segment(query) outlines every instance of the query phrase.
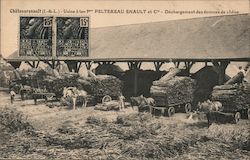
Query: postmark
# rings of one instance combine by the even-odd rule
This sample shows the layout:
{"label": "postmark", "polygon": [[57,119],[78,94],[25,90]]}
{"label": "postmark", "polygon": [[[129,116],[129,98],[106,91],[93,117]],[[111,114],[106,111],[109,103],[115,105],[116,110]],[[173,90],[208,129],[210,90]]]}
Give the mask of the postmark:
{"label": "postmark", "polygon": [[56,18],[56,22],[57,28],[56,26],[57,31],[56,44],[57,42],[56,49],[56,56],[61,57],[59,56],[74,57],[88,57],[89,55],[89,17],[58,17]]}
{"label": "postmark", "polygon": [[52,17],[20,17],[20,35],[19,52],[19,56],[43,56],[47,57],[48,56],[52,56]]}

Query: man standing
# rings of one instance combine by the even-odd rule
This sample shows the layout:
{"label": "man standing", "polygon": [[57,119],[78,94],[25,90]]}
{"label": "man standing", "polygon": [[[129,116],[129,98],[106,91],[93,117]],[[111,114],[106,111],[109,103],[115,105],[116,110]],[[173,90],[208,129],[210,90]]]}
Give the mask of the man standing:
{"label": "man standing", "polygon": [[13,105],[14,99],[14,98],[16,94],[12,89],[10,92],[11,105],[12,103]]}

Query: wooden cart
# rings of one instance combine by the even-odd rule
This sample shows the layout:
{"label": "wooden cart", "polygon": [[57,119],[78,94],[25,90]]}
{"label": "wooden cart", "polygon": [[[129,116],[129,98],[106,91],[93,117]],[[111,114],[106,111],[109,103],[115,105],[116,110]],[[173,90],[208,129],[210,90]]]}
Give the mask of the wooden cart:
{"label": "wooden cart", "polygon": [[33,93],[32,96],[33,94],[34,103],[37,104],[37,100],[40,99],[44,99],[46,104],[48,100],[52,100],[53,98],[54,96],[55,98],[55,93],[44,93],[40,92],[42,93]]}
{"label": "wooden cart", "polygon": [[190,113],[192,109],[192,103],[191,99],[186,99],[182,97],[179,97],[179,102],[175,103],[169,103],[169,97],[165,96],[166,97],[160,96],[153,96],[153,98],[155,101],[155,106],[150,106],[149,105],[151,114],[156,115],[158,114],[155,112],[160,112],[160,115],[164,116],[167,115],[170,117],[174,115],[176,111],[181,112]]}

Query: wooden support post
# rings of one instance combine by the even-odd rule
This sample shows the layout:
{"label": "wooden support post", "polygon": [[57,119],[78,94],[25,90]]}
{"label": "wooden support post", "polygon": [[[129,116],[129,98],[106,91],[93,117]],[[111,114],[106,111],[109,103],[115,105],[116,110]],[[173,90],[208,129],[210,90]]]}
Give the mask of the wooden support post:
{"label": "wooden support post", "polygon": [[15,69],[19,68],[22,62],[7,62],[11,64],[11,67],[12,65]]}
{"label": "wooden support post", "polygon": [[40,61],[37,61],[36,66],[35,64],[35,68],[38,68]]}
{"label": "wooden support post", "polygon": [[225,80],[225,71],[227,67],[230,62],[231,61],[227,61],[223,60],[225,61],[213,61],[214,69],[218,74],[219,76],[218,84],[224,84]]}
{"label": "wooden support post", "polygon": [[52,69],[55,69],[56,65],[55,66],[55,61],[53,59],[51,62]]}
{"label": "wooden support post", "polygon": [[56,61],[55,63],[55,67],[58,67],[60,65],[60,61]]}
{"label": "wooden support post", "polygon": [[219,84],[223,84],[225,81],[225,71],[229,63],[230,62],[226,62],[222,61],[219,70],[220,68],[219,73]]}
{"label": "wooden support post", "polygon": [[53,63],[51,61],[47,61],[47,63],[53,70]]}
{"label": "wooden support post", "polygon": [[132,62],[127,62],[129,70],[130,69],[132,68],[131,63]]}
{"label": "wooden support post", "polygon": [[175,64],[176,68],[179,68],[180,62],[172,62]]}
{"label": "wooden support post", "polygon": [[190,70],[193,65],[195,62],[185,62],[186,72],[187,70],[188,74],[190,74]]}
{"label": "wooden support post", "polygon": [[44,61],[45,63],[49,65],[52,69],[55,69],[59,64],[58,63],[60,62],[55,63],[57,62],[54,60],[50,60],[52,61]]}
{"label": "wooden support post", "polygon": [[128,62],[128,65],[129,69],[133,70],[134,74],[134,94],[133,92],[134,96],[137,96],[138,92],[138,70],[140,69],[142,62]]}
{"label": "wooden support post", "polygon": [[154,62],[155,69],[156,71],[160,71],[161,66],[165,63],[163,62]]}
{"label": "wooden support post", "polygon": [[189,62],[184,62],[186,68],[188,68]]}
{"label": "wooden support post", "polygon": [[78,73],[80,69],[82,62],[77,62],[77,66],[76,71]]}
{"label": "wooden support post", "polygon": [[179,68],[180,62],[177,62],[177,63],[176,67]]}
{"label": "wooden support post", "polygon": [[140,69],[140,68],[142,64],[142,62],[128,62],[128,65],[129,69]]}
{"label": "wooden support post", "polygon": [[137,96],[138,90],[138,69],[134,69],[134,96]]}
{"label": "wooden support post", "polygon": [[85,62],[85,67],[86,65],[87,70],[90,70],[93,63],[94,62]]}
{"label": "wooden support post", "polygon": [[72,72],[74,70],[76,72],[78,72],[77,67],[77,63],[79,62],[75,61],[65,61],[65,62],[67,65],[70,72]]}
{"label": "wooden support post", "polygon": [[36,62],[34,61],[32,61],[32,68],[36,68]]}
{"label": "wooden support post", "polygon": [[142,64],[142,62],[139,62],[135,65],[137,65],[136,68],[140,69]]}
{"label": "wooden support post", "polygon": [[33,63],[29,62],[30,61],[25,61],[25,63],[27,63],[31,68],[35,68],[34,67]]}
{"label": "wooden support post", "polygon": [[114,63],[110,61],[109,61],[105,63],[111,65]]}

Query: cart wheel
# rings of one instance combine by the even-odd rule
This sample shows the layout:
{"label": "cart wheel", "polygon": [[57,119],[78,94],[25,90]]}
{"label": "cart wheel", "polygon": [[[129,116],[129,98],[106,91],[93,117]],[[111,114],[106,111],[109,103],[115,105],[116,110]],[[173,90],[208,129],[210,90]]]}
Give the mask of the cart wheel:
{"label": "cart wheel", "polygon": [[170,117],[174,115],[175,113],[175,108],[173,107],[169,107],[168,112],[168,116]]}
{"label": "cart wheel", "polygon": [[240,112],[236,112],[235,115],[235,122],[238,123],[241,117],[241,116]]}
{"label": "cart wheel", "polygon": [[49,100],[52,100],[54,96],[52,95],[48,96],[45,97]]}
{"label": "cart wheel", "polygon": [[192,109],[191,105],[192,104],[189,103],[185,104],[185,111],[186,113],[190,113]]}
{"label": "cart wheel", "polygon": [[102,99],[102,103],[108,102],[112,100],[112,99],[109,95],[105,95]]}
{"label": "cart wheel", "polygon": [[250,120],[250,109],[247,110],[248,119]]}
{"label": "cart wheel", "polygon": [[150,105],[155,106],[156,106],[156,104],[155,100],[151,102],[153,103]]}
{"label": "cart wheel", "polygon": [[149,105],[142,105],[144,106],[139,106],[138,109],[139,112],[148,112],[152,113],[152,110],[153,106]]}

